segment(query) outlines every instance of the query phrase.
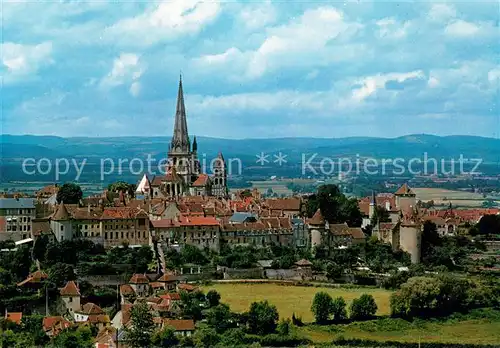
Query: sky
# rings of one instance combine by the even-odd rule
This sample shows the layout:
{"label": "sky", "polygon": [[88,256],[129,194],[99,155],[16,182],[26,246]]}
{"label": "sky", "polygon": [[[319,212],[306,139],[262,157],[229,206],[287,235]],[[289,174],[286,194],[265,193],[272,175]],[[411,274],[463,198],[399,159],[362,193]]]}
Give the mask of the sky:
{"label": "sky", "polygon": [[25,134],[70,136],[171,136],[179,75],[182,71],[189,131],[191,135],[227,138],[395,136],[422,133],[441,135],[461,134],[500,137],[500,31],[499,26],[500,6],[498,1],[419,1],[407,2],[385,1],[199,1],[195,0],[141,1],[32,1],[0,0],[2,27],[0,61],[2,116],[0,125],[2,134]]}

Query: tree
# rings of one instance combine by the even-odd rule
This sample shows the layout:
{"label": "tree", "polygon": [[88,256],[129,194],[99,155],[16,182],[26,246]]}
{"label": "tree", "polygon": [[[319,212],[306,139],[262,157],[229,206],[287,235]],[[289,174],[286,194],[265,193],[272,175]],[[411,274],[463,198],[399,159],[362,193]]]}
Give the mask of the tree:
{"label": "tree", "polygon": [[133,197],[135,193],[136,185],[121,181],[119,181],[108,185],[108,191],[113,192],[119,192],[128,193],[130,197]]}
{"label": "tree", "polygon": [[182,248],[181,252],[181,256],[184,264],[185,263],[191,263],[199,265],[204,265],[209,263],[209,260],[207,258],[200,249],[195,246],[187,244]]}
{"label": "tree", "polygon": [[483,235],[487,235],[498,234],[500,230],[500,215],[484,215],[479,221],[477,224],[477,229],[476,227],[477,234]]}
{"label": "tree", "polygon": [[326,269],[326,275],[328,279],[332,280],[337,279],[341,277],[343,272],[343,267],[333,262],[331,262],[327,264]]}
{"label": "tree", "polygon": [[154,334],[152,338],[152,342],[155,347],[173,347],[178,345],[179,344],[179,340],[175,334],[175,330],[172,328],[168,327]]}
{"label": "tree", "polygon": [[228,305],[224,304],[219,304],[208,311],[207,318],[207,322],[209,326],[215,329],[217,333],[222,333],[233,326],[232,314]]}
{"label": "tree", "polygon": [[189,293],[182,290],[180,294],[181,300],[182,315],[185,317],[191,318],[195,320],[202,320],[202,312],[201,307],[202,303],[207,303],[203,293],[199,292]]}
{"label": "tree", "polygon": [[67,281],[76,280],[76,276],[73,269],[71,265],[59,262],[52,266],[48,271],[48,279],[54,284],[58,287],[61,287],[65,285]]}
{"label": "tree", "polygon": [[287,336],[290,334],[292,325],[291,320],[287,318],[288,319],[282,319],[279,323],[277,327],[277,333],[282,336]]}
{"label": "tree", "polygon": [[319,208],[324,218],[330,223],[342,223],[347,222],[350,227],[357,227],[361,226],[362,220],[362,215],[359,209],[357,200],[353,198],[351,199],[347,198],[339,189],[336,185],[332,185],[323,185],[318,188],[317,194],[311,195],[308,199],[306,206],[306,211],[308,216],[311,217],[317,210]]}
{"label": "tree", "polygon": [[46,249],[49,244],[49,239],[48,235],[44,234],[35,239],[32,252],[34,260],[38,260],[42,262],[44,260],[45,252]]}
{"label": "tree", "polygon": [[83,194],[82,190],[80,186],[74,183],[64,183],[60,188],[57,194],[56,198],[58,203],[65,202],[63,203],[70,204],[78,204],[82,198]]}
{"label": "tree", "polygon": [[332,313],[333,306],[333,301],[331,297],[328,293],[322,291],[315,294],[311,308],[314,315],[316,323],[324,323],[329,320]]}
{"label": "tree", "polygon": [[438,303],[437,299],[440,294],[440,282],[437,278],[427,277],[414,277],[409,279],[406,283],[401,286],[401,289],[392,294],[390,302],[391,310],[392,315],[397,316],[410,317],[415,316],[426,317],[434,313],[438,310]]}
{"label": "tree", "polygon": [[333,318],[336,322],[344,320],[347,318],[346,303],[343,297],[338,297],[332,300],[331,311]]}
{"label": "tree", "polygon": [[367,294],[363,294],[360,298],[353,300],[350,307],[350,318],[354,320],[363,320],[373,318],[375,315],[377,310],[377,306],[374,299],[372,295]]}
{"label": "tree", "polygon": [[279,315],[276,306],[269,304],[267,300],[265,301],[257,302],[253,302],[250,307],[248,315],[248,319],[249,331],[254,334],[263,335],[269,334],[275,332]]}
{"label": "tree", "polygon": [[200,329],[195,332],[194,336],[194,340],[196,343],[196,347],[202,347],[209,348],[213,347],[219,343],[220,339],[219,335],[217,333],[214,329],[205,327]]}
{"label": "tree", "polygon": [[208,291],[207,295],[206,293],[206,298],[208,302],[210,307],[214,307],[218,305],[219,305],[221,296],[220,295],[217,291],[212,289],[213,290]]}
{"label": "tree", "polygon": [[154,326],[153,317],[149,310],[148,305],[144,302],[140,302],[133,306],[131,310],[131,321],[132,325],[125,328],[127,342],[131,347],[138,348],[147,347],[151,345],[152,339],[152,334],[154,330]]}
{"label": "tree", "polygon": [[49,347],[82,348],[88,348],[92,347],[92,343],[93,336],[91,330],[87,327],[82,327],[76,328],[72,327],[65,329],[52,339],[52,341]]}
{"label": "tree", "polygon": [[375,227],[378,223],[389,222],[391,221],[389,212],[384,208],[386,207],[376,205],[375,208],[373,216],[371,217],[370,224]]}

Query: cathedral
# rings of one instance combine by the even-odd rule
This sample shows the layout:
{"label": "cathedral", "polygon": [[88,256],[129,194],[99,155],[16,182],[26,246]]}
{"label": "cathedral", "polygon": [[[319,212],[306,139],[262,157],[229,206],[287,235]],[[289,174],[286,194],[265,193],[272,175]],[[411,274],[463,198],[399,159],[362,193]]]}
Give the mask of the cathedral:
{"label": "cathedral", "polygon": [[212,176],[202,172],[197,152],[198,148],[196,138],[191,142],[188,132],[185,103],[181,76],[179,82],[173,135],[167,154],[167,164],[165,168],[165,175],[156,176],[150,181],[145,173],[137,187],[136,194],[146,197],[157,198],[173,198],[183,196],[214,196],[223,198],[228,196],[226,166],[222,153],[219,153],[216,159],[212,161]]}

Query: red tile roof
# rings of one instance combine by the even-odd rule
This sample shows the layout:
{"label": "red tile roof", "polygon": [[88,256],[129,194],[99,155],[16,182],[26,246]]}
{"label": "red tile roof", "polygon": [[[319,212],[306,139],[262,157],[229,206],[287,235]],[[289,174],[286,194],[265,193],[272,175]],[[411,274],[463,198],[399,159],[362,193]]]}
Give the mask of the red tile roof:
{"label": "red tile roof", "polygon": [[104,314],[92,314],[88,316],[87,321],[93,324],[102,323],[106,324],[109,323],[110,323],[110,319],[108,315]]}
{"label": "red tile roof", "polygon": [[169,327],[173,327],[176,331],[194,331],[195,329],[195,325],[193,320],[192,319],[188,320],[183,320],[165,319],[164,321],[164,325]]}
{"label": "red tile roof", "polygon": [[336,236],[349,235],[351,234],[348,227],[347,223],[342,223],[344,224],[331,224],[329,225],[329,229],[332,234]]}
{"label": "red tile roof", "polygon": [[191,185],[197,187],[202,187],[206,186],[209,180],[209,176],[206,174],[200,174],[193,184]]}
{"label": "red tile roof", "polygon": [[80,296],[80,294],[79,290],[74,281],[68,281],[64,287],[60,290],[60,295],[63,296]]}
{"label": "red tile roof", "polygon": [[189,292],[190,292],[194,291],[198,289],[198,287],[190,284],[184,283],[180,283],[182,284],[178,284],[177,287],[179,290],[183,290]]}
{"label": "red tile roof", "polygon": [[23,313],[21,312],[7,312],[5,316],[5,319],[13,322],[19,325],[21,324]]}
{"label": "red tile roof", "polygon": [[128,284],[124,284],[120,286],[120,293],[124,295],[135,295],[135,292],[133,288]]}
{"label": "red tile roof", "polygon": [[147,214],[142,210],[136,208],[126,207],[108,207],[110,208],[105,208],[102,215],[102,219],[133,219],[139,217],[147,217]]}
{"label": "red tile roof", "polygon": [[157,278],[157,282],[174,282],[178,280],[177,276],[176,276],[173,274],[163,274],[158,280]]}
{"label": "red tile roof", "polygon": [[48,278],[48,276],[45,272],[41,271],[36,271],[28,276],[25,280],[17,284],[18,286],[22,286],[28,283],[39,283]]}
{"label": "red tile roof", "polygon": [[269,199],[265,200],[264,205],[268,207],[269,209],[274,210],[282,210],[295,211],[299,211],[301,206],[301,198],[292,197],[291,198],[271,199]]}
{"label": "red tile roof", "polygon": [[395,195],[415,195],[414,193],[409,186],[405,182],[395,193]]}
{"label": "red tile roof", "polygon": [[66,207],[64,203],[62,202],[61,202],[58,207],[57,210],[52,217],[52,220],[57,221],[64,221],[70,219],[70,216]]}
{"label": "red tile roof", "polygon": [[308,220],[308,223],[314,225],[323,225],[325,224],[325,220],[319,208],[315,213],[312,218]]}
{"label": "red tile roof", "polygon": [[365,239],[366,237],[364,233],[361,228],[357,227],[358,228],[349,228],[350,233],[352,238],[355,239]]}
{"label": "red tile roof", "polygon": [[169,294],[160,295],[161,298],[166,299],[172,301],[179,301],[181,298],[179,293],[167,293]]}
{"label": "red tile roof", "polygon": [[220,224],[218,220],[217,219],[213,217],[193,216],[187,216],[181,215],[179,218],[179,224],[182,226],[217,226]]}
{"label": "red tile roof", "polygon": [[71,326],[71,322],[68,321],[61,316],[50,316],[48,317],[44,317],[42,323],[42,324],[44,331],[48,331],[57,327],[57,331],[61,331],[62,329],[67,328]]}
{"label": "red tile roof", "polygon": [[148,284],[149,282],[149,280],[146,275],[142,274],[134,274],[129,281],[130,284]]}
{"label": "red tile roof", "polygon": [[79,312],[87,315],[91,315],[104,314],[104,312],[100,307],[93,303],[89,303],[86,303]]}

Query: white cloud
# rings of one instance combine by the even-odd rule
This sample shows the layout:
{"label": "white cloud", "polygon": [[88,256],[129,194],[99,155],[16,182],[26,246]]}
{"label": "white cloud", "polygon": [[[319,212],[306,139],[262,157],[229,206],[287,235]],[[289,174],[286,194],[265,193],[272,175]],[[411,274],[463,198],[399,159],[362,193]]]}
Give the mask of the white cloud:
{"label": "white cloud", "polygon": [[384,18],[384,19],[377,21],[376,24],[379,28],[377,33],[380,38],[385,39],[383,38],[390,39],[400,39],[405,37],[410,26],[410,22],[408,21],[401,23],[393,18]]}
{"label": "white cloud", "polygon": [[34,74],[43,66],[52,63],[52,42],[46,42],[36,45],[25,45],[8,42],[1,44],[0,51],[2,51],[1,61],[6,71],[4,79],[6,83],[14,82]]}
{"label": "white cloud", "polygon": [[242,9],[239,13],[239,20],[247,29],[251,30],[255,30],[266,26],[267,25],[275,22],[277,15],[275,7],[272,5],[271,1],[267,0],[262,3],[248,5]]}
{"label": "white cloud", "polygon": [[438,86],[439,86],[440,82],[436,77],[432,76],[430,76],[428,80],[428,85],[430,88],[434,88]]}
{"label": "white cloud", "polygon": [[493,83],[494,82],[500,83],[500,69],[498,66],[497,68],[491,69],[488,73],[488,81]]}
{"label": "white cloud", "polygon": [[129,91],[133,96],[137,96],[140,90],[140,85],[138,81],[145,69],[140,62],[140,58],[137,54],[129,53],[122,53],[119,57],[114,60],[111,71],[104,77],[100,80],[100,86],[106,88],[110,88],[130,83]]}
{"label": "white cloud", "polygon": [[129,91],[132,96],[137,97],[140,92],[141,87],[140,82],[134,81],[131,85]]}
{"label": "white cloud", "polygon": [[224,64],[237,58],[237,57],[242,55],[242,52],[238,49],[234,47],[232,47],[220,54],[209,55],[205,55],[199,58],[198,58],[194,60],[204,65],[223,64]]}
{"label": "white cloud", "polygon": [[457,20],[449,24],[445,29],[445,34],[452,36],[461,37],[469,37],[474,35],[478,33],[480,29],[481,28],[477,25],[463,20]]}
{"label": "white cloud", "polygon": [[342,60],[347,54],[352,53],[347,50],[340,50],[336,52],[325,50],[326,46],[334,40],[339,44],[346,43],[345,39],[353,34],[360,28],[360,24],[346,22],[342,13],[333,7],[320,7],[305,12],[298,20],[294,20],[285,25],[269,29],[267,37],[257,50],[252,53],[247,73],[248,77],[260,77],[268,70],[273,69],[276,65],[281,66],[288,64],[297,65],[309,65],[312,58],[316,63],[320,60],[329,61]]}
{"label": "white cloud", "polygon": [[174,38],[180,35],[196,33],[217,17],[220,9],[220,4],[216,1],[186,0],[173,0],[171,1],[165,1],[154,7],[149,9],[144,13],[135,17],[123,19],[116,23],[106,30],[105,37],[115,43],[137,46],[149,46],[167,40]]}
{"label": "white cloud", "polygon": [[437,4],[433,4],[428,14],[428,18],[433,21],[439,22],[443,22],[456,17],[456,9],[451,5],[450,5],[443,3],[439,3]]}
{"label": "white cloud", "polygon": [[381,74],[373,76],[366,77],[358,81],[355,83],[362,86],[352,91],[352,100],[356,102],[360,102],[376,92],[379,89],[384,89],[387,82],[392,81],[403,82],[409,79],[421,79],[425,77],[424,73],[420,70],[406,73],[397,73]]}

